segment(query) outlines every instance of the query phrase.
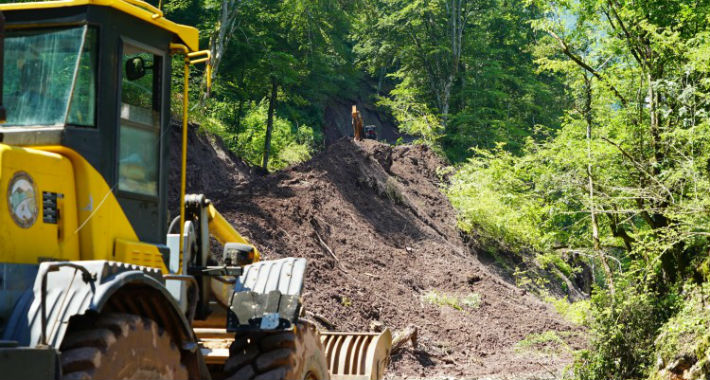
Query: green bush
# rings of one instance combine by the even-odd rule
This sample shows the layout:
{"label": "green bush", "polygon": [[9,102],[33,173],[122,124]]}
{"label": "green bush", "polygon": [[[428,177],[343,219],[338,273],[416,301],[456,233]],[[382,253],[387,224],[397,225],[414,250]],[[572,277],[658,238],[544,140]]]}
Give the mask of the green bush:
{"label": "green bush", "polygon": [[573,369],[575,378],[581,380],[604,379],[645,379],[654,363],[654,344],[659,330],[676,310],[679,302],[675,292],[662,294],[636,283],[634,278],[618,282],[614,296],[605,291],[596,291],[591,300],[591,317],[588,323],[592,349],[580,351]]}
{"label": "green bush", "polygon": [[547,296],[543,298],[555,307],[556,311],[567,320],[575,324],[580,325],[586,324],[590,316],[590,310],[591,304],[589,300],[584,300],[573,302],[569,302],[566,298],[560,299],[551,296]]}
{"label": "green bush", "polygon": [[687,286],[683,293],[683,301],[681,309],[661,327],[658,336],[655,341],[655,358],[657,366],[652,369],[650,378],[655,379],[667,378],[668,374],[663,372],[664,367],[671,366],[679,358],[683,358],[693,366],[687,370],[692,373],[691,378],[698,379],[710,377],[710,309],[707,304],[710,299],[710,284],[705,283],[701,285],[693,285]]}
{"label": "green bush", "polygon": [[[231,118],[229,114],[230,108],[227,104],[215,101],[210,102],[208,112],[197,112],[191,115],[191,119],[213,134],[219,135],[237,155],[252,165],[257,166],[262,165],[266,132],[268,105],[267,100],[263,100],[259,103],[253,103],[248,106],[237,128],[236,121],[228,122]],[[286,119],[275,115],[271,144],[271,150],[268,169],[272,171],[278,170],[309,160],[315,149],[316,141],[316,136],[313,129],[305,125],[296,126]]]}
{"label": "green bush", "polygon": [[530,334],[516,344],[516,351],[522,352],[527,351],[535,352],[548,355],[555,355],[569,350],[569,346],[556,331],[546,331],[542,333],[534,333]]}
{"label": "green bush", "polygon": [[544,206],[531,190],[526,180],[527,175],[524,163],[521,159],[504,150],[502,145],[493,151],[476,150],[476,155],[460,168],[451,178],[451,183],[446,192],[453,205],[459,211],[459,228],[468,233],[475,231],[485,238],[500,240],[512,247],[530,247],[543,249],[545,237],[539,226],[542,217],[546,214]]}

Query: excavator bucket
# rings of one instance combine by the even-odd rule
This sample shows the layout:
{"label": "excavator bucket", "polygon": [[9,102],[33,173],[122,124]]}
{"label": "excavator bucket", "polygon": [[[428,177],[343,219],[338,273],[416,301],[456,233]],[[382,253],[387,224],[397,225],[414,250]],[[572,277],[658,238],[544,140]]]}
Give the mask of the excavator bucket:
{"label": "excavator bucket", "polygon": [[332,380],[378,380],[383,378],[387,366],[389,362],[390,352],[392,345],[392,336],[388,328],[380,333],[368,333],[320,332],[321,340],[328,364]]}

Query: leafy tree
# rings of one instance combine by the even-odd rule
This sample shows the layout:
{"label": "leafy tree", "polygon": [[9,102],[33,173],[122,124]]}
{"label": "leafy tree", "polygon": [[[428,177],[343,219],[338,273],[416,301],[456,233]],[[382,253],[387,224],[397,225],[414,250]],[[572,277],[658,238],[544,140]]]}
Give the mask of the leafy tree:
{"label": "leafy tree", "polygon": [[379,92],[383,76],[387,75],[394,87],[380,103],[391,111],[400,123],[403,131],[423,136],[426,141],[438,141],[450,160],[459,161],[469,156],[471,147],[494,147],[497,142],[507,142],[509,149],[519,152],[524,140],[543,124],[548,130],[557,128],[566,98],[560,78],[554,74],[537,74],[532,53],[534,43],[541,33],[532,30],[526,23],[538,16],[537,7],[524,7],[516,2],[497,0],[459,0],[417,1],[379,0],[365,2],[363,13],[353,32],[357,42],[354,48],[361,67],[380,78]]}
{"label": "leafy tree", "polygon": [[592,298],[592,347],[581,355],[574,373],[582,379],[643,378],[653,373],[657,338],[677,310],[682,286],[692,287],[708,278],[708,208],[710,135],[708,113],[708,20],[709,2],[595,0],[551,2],[542,0],[527,2],[541,11],[531,27],[542,34],[532,50],[540,69],[564,77],[572,103],[568,103],[561,127],[546,139],[528,140],[519,157],[500,150],[480,151],[456,174],[449,194],[462,212],[461,224],[468,229],[481,228],[491,236],[533,248],[542,253],[582,255],[605,269]]}

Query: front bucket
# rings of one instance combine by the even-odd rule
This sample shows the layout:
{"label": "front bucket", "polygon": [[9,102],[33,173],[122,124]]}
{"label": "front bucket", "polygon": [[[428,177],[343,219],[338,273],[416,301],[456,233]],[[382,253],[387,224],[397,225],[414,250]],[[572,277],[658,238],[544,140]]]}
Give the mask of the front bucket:
{"label": "front bucket", "polygon": [[320,332],[322,343],[328,363],[329,371],[333,380],[378,380],[383,378],[389,359],[392,342],[392,336],[388,328],[381,333],[366,333]]}

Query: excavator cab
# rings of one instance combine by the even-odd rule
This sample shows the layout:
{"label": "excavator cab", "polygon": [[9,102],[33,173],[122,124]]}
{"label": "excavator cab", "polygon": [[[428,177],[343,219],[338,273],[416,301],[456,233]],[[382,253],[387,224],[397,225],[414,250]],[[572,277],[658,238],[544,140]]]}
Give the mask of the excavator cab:
{"label": "excavator cab", "polygon": [[[239,234],[203,194],[185,194],[187,146],[187,109],[190,66],[205,63],[208,87],[210,79],[210,51],[199,51],[197,29],[172,22],[158,8],[139,0],[61,0],[44,2],[0,4],[0,11],[5,17],[4,46],[0,45],[0,93],[6,112],[0,119],[0,226],[0,378],[56,378],[60,376],[87,378],[192,378],[264,376],[286,378],[381,378],[386,365],[391,337],[388,331],[381,334],[318,333],[302,316],[301,293],[305,276],[306,259],[294,258],[262,261],[258,249]],[[171,141],[171,71],[175,59],[183,65],[182,141]],[[168,176],[170,149],[181,148],[180,180],[171,182]],[[179,215],[169,215],[168,188],[180,188]],[[214,253],[214,239],[222,246]],[[288,360],[278,359],[287,350]]]}

